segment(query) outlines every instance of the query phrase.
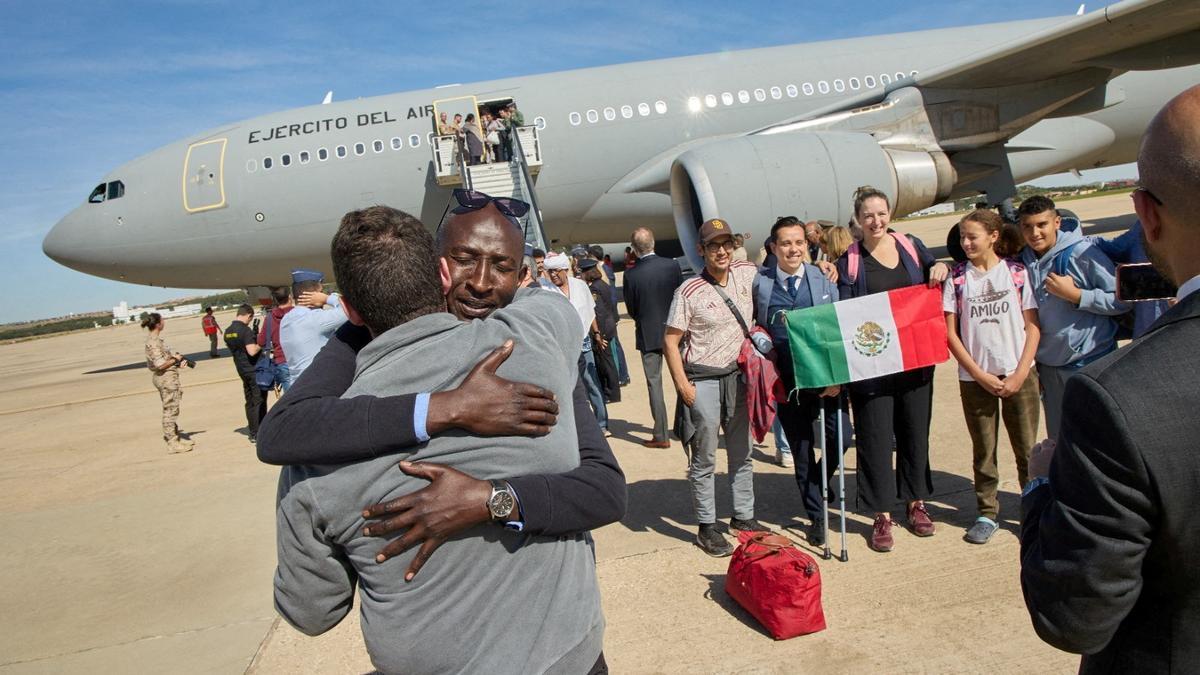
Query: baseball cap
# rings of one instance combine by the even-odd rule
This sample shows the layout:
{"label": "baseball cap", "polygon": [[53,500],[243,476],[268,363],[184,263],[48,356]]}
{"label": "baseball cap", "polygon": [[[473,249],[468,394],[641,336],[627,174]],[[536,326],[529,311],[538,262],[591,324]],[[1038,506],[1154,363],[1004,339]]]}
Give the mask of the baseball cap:
{"label": "baseball cap", "polygon": [[311,281],[324,282],[324,274],[318,271],[307,269],[293,269],[291,273],[292,283],[299,283]]}
{"label": "baseball cap", "polygon": [[729,224],[725,221],[718,218],[706,220],[699,229],[700,243],[704,245],[722,236],[728,236],[733,237],[733,233]]}

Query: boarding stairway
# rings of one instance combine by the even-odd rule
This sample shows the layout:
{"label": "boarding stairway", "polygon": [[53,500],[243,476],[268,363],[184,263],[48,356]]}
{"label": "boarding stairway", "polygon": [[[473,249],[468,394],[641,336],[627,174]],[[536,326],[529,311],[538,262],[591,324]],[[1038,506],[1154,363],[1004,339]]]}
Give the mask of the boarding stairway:
{"label": "boarding stairway", "polygon": [[[540,139],[537,126],[515,127],[516,132],[508,135],[510,161],[468,165],[465,150],[454,135],[434,136],[432,147],[435,172],[438,184],[445,187],[460,187],[485,193],[494,197],[508,197],[524,201],[530,205],[529,213],[519,220],[527,242],[535,248],[549,250],[535,188],[535,179],[542,166]],[[454,206],[452,198],[443,216],[443,221]]]}

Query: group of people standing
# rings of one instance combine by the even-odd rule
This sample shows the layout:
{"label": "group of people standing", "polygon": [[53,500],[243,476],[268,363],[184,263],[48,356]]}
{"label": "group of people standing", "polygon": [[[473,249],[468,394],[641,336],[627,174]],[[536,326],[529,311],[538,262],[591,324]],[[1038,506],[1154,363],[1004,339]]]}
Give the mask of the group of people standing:
{"label": "group of people standing", "polygon": [[[218,336],[222,336],[242,384],[248,439],[255,444],[260,425],[267,412],[267,397],[272,390],[281,396],[307,367],[329,337],[345,320],[338,293],[323,292],[324,276],[318,271],[298,269],[292,272],[292,286],[272,289],[272,304],[260,323],[252,306],[244,303],[238,307],[233,321],[222,332],[211,307],[207,307],[201,321],[202,332],[209,340],[209,357],[219,357],[217,346]],[[167,348],[160,337],[166,321],[156,312],[143,320],[142,325],[149,330],[146,348],[146,359],[154,383],[162,398],[164,414],[163,423],[164,437],[171,453],[191,450],[195,444],[179,434],[176,424],[182,394],[177,370],[181,364],[193,364],[181,355]]]}
{"label": "group of people standing", "polygon": [[619,319],[618,300],[614,282],[615,274],[610,260],[599,246],[584,247],[579,246],[566,253],[548,253],[540,249],[530,249],[531,274],[537,286],[566,295],[576,310],[585,331],[583,343],[580,377],[586,388],[588,399],[601,429],[606,436],[611,436],[607,405],[621,401],[621,388],[630,382],[624,351],[617,335],[617,326]]}
{"label": "group of people standing", "polygon": [[465,157],[468,165],[498,162],[506,162],[511,160],[511,151],[510,138],[516,127],[524,126],[524,118],[514,102],[510,102],[505,105],[482,109],[479,119],[473,111],[464,116],[457,112],[451,119],[446,112],[440,112],[436,126],[437,133],[442,136],[454,136],[459,150]]}
{"label": "group of people standing", "polygon": [[1027,462],[1044,408],[1051,439],[1058,432],[1064,383],[1072,373],[1116,348],[1117,325],[1113,318],[1130,310],[1115,298],[1114,264],[1096,243],[1076,231],[1060,231],[1062,221],[1052,200],[1040,196],[1027,199],[1018,210],[1019,226],[1006,225],[995,211],[979,209],[962,218],[959,231],[967,260],[953,266],[936,260],[920,240],[892,229],[889,195],[864,187],[854,195],[854,214],[863,236],[856,240],[847,227],[822,227],[786,216],[773,225],[762,267],[738,259],[739,237],[725,220],[713,219],[700,226],[698,250],[705,266],[695,278],[682,282],[674,260],[657,266],[649,230],[636,230],[630,245],[636,261],[625,277],[626,306],[635,321],[656,425],[649,447],[666,444],[666,412],[661,390],[661,361],[666,360],[679,401],[674,430],[690,455],[688,475],[698,525],[697,544],[710,555],[728,555],[733,548],[717,529],[713,493],[718,431],[724,431],[733,504],[732,530],[763,530],[755,519],[746,386],[738,365],[756,325],[770,336],[770,347],[787,397],[777,405],[776,432],[792,463],[808,523],[807,538],[815,545],[823,545],[821,471],[832,472],[836,466],[822,466],[814,451],[820,413],[827,413],[825,448],[836,447],[835,420],[848,408],[853,411],[853,427],[846,417],[844,451],[852,435],[857,455],[857,504],[874,517],[869,547],[882,553],[894,548],[892,507],[902,503],[905,525],[916,537],[932,536],[937,529],[924,502],[934,491],[928,452],[934,368],[927,367],[819,390],[797,390],[783,312],[881,293],[918,284],[941,288],[952,354],[958,360],[962,406],[972,445],[979,518],[963,536],[970,543],[985,544],[998,528],[997,430],[1002,418],[1012,441],[1021,485],[1027,481]]}

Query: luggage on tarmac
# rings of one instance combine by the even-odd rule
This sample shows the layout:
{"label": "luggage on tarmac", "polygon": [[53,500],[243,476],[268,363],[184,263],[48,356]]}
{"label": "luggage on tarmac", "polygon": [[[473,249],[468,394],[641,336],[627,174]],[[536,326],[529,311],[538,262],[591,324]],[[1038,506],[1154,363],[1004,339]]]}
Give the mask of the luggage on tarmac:
{"label": "luggage on tarmac", "polygon": [[821,601],[821,583],[819,569],[814,559],[798,549],[786,537],[768,532],[741,531],[739,535],[740,544],[733,553],[725,583],[725,592],[750,613],[777,640],[818,632],[826,628]]}

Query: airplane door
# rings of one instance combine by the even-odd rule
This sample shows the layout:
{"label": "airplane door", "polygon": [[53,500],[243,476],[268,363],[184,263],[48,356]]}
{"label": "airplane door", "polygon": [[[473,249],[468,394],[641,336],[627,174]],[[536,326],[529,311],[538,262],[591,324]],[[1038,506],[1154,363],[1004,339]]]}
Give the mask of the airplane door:
{"label": "airplane door", "polygon": [[186,154],[182,180],[182,190],[183,206],[188,213],[192,213],[224,207],[226,203],[223,182],[223,166],[227,139],[222,138],[195,143],[189,146]]}

